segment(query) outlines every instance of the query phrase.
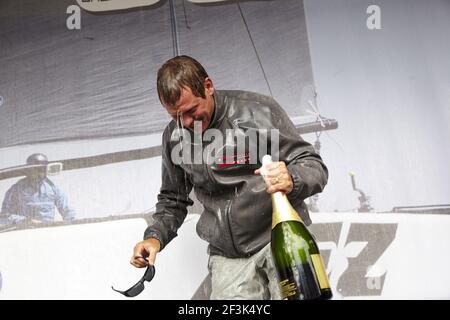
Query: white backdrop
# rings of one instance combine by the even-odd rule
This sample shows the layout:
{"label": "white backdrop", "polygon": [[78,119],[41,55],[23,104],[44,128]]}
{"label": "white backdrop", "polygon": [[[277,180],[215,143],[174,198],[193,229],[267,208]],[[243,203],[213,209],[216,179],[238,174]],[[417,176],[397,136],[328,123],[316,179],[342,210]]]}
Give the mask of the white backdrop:
{"label": "white backdrop", "polygon": [[[400,214],[352,214],[322,213],[312,214],[313,224],[312,230],[318,238],[318,242],[326,263],[335,299],[450,299],[450,254],[446,248],[450,242],[450,216],[444,215]],[[3,287],[0,291],[0,299],[126,299],[111,290],[111,284],[120,289],[127,289],[142,276],[143,270],[132,267],[129,262],[135,243],[139,241],[146,224],[143,218],[117,221],[0,233],[0,269],[3,279]],[[146,283],[146,290],[136,299],[191,299],[199,288],[208,292],[208,286],[203,287],[202,283],[208,275],[206,245],[194,232],[198,215],[189,215],[178,236],[157,256],[156,275],[152,283]]]}

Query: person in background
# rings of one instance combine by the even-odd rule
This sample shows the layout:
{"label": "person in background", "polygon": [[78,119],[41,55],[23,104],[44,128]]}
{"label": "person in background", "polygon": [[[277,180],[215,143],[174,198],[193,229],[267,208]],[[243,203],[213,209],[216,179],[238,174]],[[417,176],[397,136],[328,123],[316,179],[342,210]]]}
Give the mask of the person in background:
{"label": "person in background", "polygon": [[1,215],[4,224],[13,224],[31,222],[52,222],[55,218],[55,209],[56,207],[64,220],[71,220],[75,219],[76,213],[68,204],[68,200],[64,192],[59,188],[47,177],[45,164],[48,165],[48,159],[44,154],[36,153],[27,157],[26,165],[43,165],[42,168],[37,168],[29,173],[26,177],[20,180],[8,189],[5,195],[2,206]]}

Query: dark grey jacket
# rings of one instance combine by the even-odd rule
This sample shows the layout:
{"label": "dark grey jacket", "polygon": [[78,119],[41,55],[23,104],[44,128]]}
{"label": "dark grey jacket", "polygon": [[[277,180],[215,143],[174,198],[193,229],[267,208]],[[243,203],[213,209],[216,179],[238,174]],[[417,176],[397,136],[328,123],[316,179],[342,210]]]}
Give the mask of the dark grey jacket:
{"label": "dark grey jacket", "polygon": [[[145,230],[144,239],[152,237],[160,240],[162,249],[177,235],[177,231],[185,219],[188,206],[194,204],[188,196],[193,187],[198,200],[203,204],[204,210],[197,224],[197,234],[209,243],[210,254],[219,254],[230,258],[245,257],[252,255],[270,242],[272,205],[270,196],[265,190],[265,185],[262,177],[253,173],[261,164],[249,164],[248,150],[231,158],[225,158],[218,153],[214,164],[209,164],[174,164],[171,158],[172,151],[180,142],[173,130],[178,131],[176,121],[171,121],[163,132],[162,151],[162,184],[152,224]],[[301,138],[287,115],[274,99],[255,93],[240,91],[215,91],[215,110],[209,128],[216,128],[226,136],[227,129],[232,129],[238,132],[247,132],[260,129],[279,129],[279,161],[285,162],[292,177],[294,185],[293,190],[287,196],[307,226],[311,223],[304,201],[307,197],[322,191],[327,182],[328,172],[320,156],[316,154],[312,146]],[[209,144],[204,142],[201,151]],[[269,141],[268,150],[272,149]],[[249,149],[252,142],[247,145]]]}

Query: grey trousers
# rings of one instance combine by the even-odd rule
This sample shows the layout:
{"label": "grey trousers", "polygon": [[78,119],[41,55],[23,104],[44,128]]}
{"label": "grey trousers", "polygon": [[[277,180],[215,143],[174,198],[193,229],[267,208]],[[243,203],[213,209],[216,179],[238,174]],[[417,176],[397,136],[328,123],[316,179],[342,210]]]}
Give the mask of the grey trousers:
{"label": "grey trousers", "polygon": [[281,299],[276,270],[272,258],[269,243],[261,250],[248,258],[239,258],[233,259],[215,255],[210,256],[208,264],[209,271],[211,275],[211,282],[212,290],[210,299],[215,300],[243,299],[248,300],[277,300]]}

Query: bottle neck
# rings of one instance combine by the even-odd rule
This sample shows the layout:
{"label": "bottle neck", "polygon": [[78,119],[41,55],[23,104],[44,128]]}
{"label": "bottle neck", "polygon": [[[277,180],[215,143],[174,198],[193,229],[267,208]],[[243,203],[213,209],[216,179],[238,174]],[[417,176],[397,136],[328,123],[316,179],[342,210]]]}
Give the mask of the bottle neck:
{"label": "bottle neck", "polygon": [[303,223],[298,213],[292,206],[284,193],[280,192],[276,192],[271,195],[272,201],[272,229],[281,222],[288,221],[297,221]]}

